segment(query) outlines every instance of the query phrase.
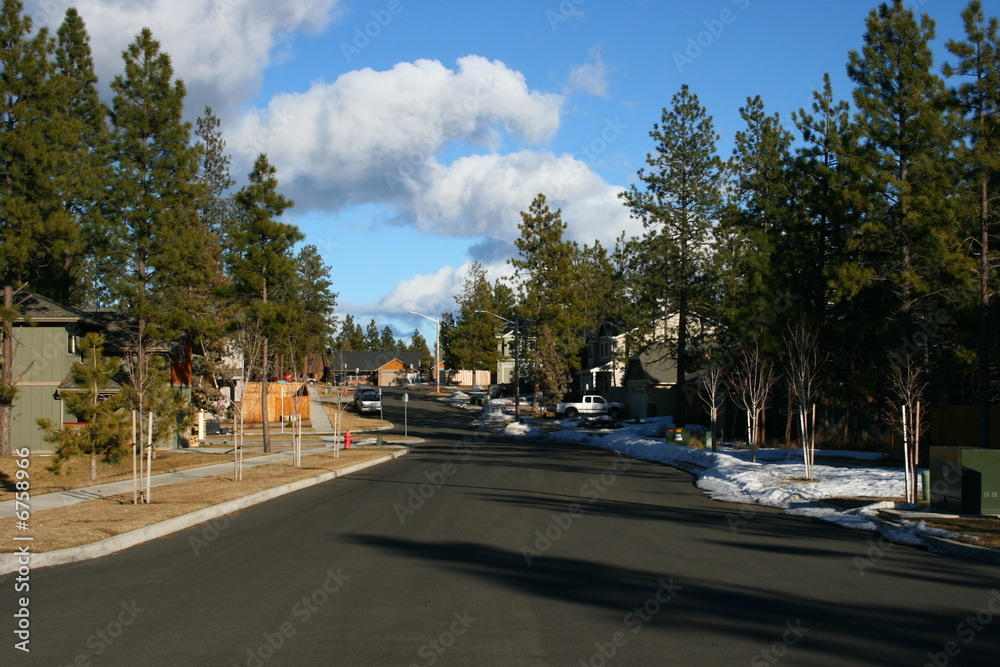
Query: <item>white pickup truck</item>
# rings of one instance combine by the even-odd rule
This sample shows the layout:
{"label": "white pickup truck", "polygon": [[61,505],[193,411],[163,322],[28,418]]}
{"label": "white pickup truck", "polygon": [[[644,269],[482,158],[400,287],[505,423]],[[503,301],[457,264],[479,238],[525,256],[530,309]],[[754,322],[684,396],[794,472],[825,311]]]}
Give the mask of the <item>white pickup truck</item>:
{"label": "white pickup truck", "polygon": [[589,416],[596,415],[605,415],[615,419],[623,413],[623,406],[618,403],[609,402],[600,395],[592,394],[570,395],[564,398],[563,402],[557,403],[554,408],[556,415],[571,418],[581,415]]}

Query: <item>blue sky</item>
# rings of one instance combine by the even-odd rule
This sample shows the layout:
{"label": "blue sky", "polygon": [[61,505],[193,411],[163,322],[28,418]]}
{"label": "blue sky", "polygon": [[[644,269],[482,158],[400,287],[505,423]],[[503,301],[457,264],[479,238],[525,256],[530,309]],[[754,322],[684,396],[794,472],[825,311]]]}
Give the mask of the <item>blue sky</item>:
{"label": "blue sky", "polygon": [[[341,314],[352,313],[364,326],[371,318],[405,338],[417,327],[433,341],[433,323],[406,313],[412,309],[435,317],[453,309],[470,261],[481,261],[495,278],[505,274],[520,216],[538,191],[563,212],[570,236],[582,244],[599,240],[609,247],[621,232],[638,233],[615,194],[632,183],[651,145],[648,133],[681,85],[688,84],[715,119],[721,156],[728,156],[746,98],[757,94],[790,125],[789,113],[806,106],[828,71],[838,97],[849,98],[852,89],[844,71],[849,50],[861,47],[865,17],[878,3],[866,0],[515,0],[500,2],[430,0],[26,0],[26,8],[40,23],[57,26],[67,5],[76,5],[88,26],[102,87],[121,71],[120,54],[143,25],[151,28],[189,89],[187,112],[193,120],[207,104],[222,118],[237,180],[242,182],[257,152],[266,152],[277,168],[283,192],[297,203],[289,215],[330,266]],[[945,38],[963,39],[960,16],[965,0],[910,0],[907,4],[937,20],[939,66]],[[1000,0],[986,0],[987,14],[1000,16]]]}

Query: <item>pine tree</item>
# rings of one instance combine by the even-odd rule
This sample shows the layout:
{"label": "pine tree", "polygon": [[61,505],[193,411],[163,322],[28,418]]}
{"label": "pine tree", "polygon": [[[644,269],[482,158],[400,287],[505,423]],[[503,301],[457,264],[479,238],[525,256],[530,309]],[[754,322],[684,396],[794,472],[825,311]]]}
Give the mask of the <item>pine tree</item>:
{"label": "pine tree", "polygon": [[332,291],[332,282],[329,275],[330,268],[324,262],[315,245],[305,245],[299,252],[296,261],[299,293],[297,299],[300,309],[297,325],[304,355],[323,354],[331,346],[332,340],[334,310],[337,303],[337,293]]}
{"label": "pine tree", "polygon": [[970,218],[971,246],[978,255],[977,279],[979,335],[977,348],[977,389],[980,411],[978,435],[978,447],[988,448],[990,428],[989,409],[994,392],[991,362],[995,342],[996,318],[991,296],[995,288],[993,274],[1000,262],[996,242],[996,212],[993,205],[1000,193],[997,186],[1000,175],[1000,43],[998,37],[1000,22],[996,17],[985,18],[980,1],[973,0],[962,13],[966,42],[949,40],[945,46],[957,59],[956,65],[946,64],[943,70],[948,77],[962,77],[962,82],[950,91],[952,100],[964,116],[964,127],[969,139],[959,150],[960,163],[966,166],[972,204],[963,213],[963,217]]}
{"label": "pine tree", "polygon": [[69,220],[59,196],[58,181],[50,176],[59,172],[58,166],[63,157],[58,150],[58,125],[61,121],[50,61],[53,45],[47,31],[42,29],[32,36],[32,20],[23,13],[23,4],[17,0],[4,0],[0,15],[0,102],[4,107],[0,122],[0,289],[2,296],[0,313],[0,455],[11,455],[10,433],[13,417],[12,407],[16,396],[14,320],[18,319],[22,288],[54,260],[58,261],[72,236]]}
{"label": "pine tree", "polygon": [[490,284],[487,270],[478,262],[474,262],[467,271],[461,294],[454,296],[459,309],[455,322],[454,339],[450,350],[457,368],[478,370],[496,368],[498,356],[495,332],[498,324],[503,324],[487,312],[505,317],[495,309],[497,305],[494,301],[494,287]]}
{"label": "pine tree", "polygon": [[423,369],[429,369],[434,367],[434,356],[430,350],[429,346],[419,329],[415,329],[411,337],[411,341],[408,350],[419,353],[420,357],[420,367]]}
{"label": "pine tree", "polygon": [[229,274],[232,281],[235,301],[243,305],[247,316],[256,322],[263,337],[261,357],[262,371],[262,410],[264,451],[271,452],[271,446],[267,408],[268,390],[268,375],[273,371],[269,346],[270,340],[281,340],[284,329],[296,315],[286,304],[273,299],[270,293],[281,290],[281,284],[295,281],[296,268],[292,247],[304,237],[298,228],[278,220],[294,203],[279,193],[275,168],[269,162],[264,154],[257,157],[247,185],[234,195],[238,222],[232,231],[232,248],[229,254]]}
{"label": "pine tree", "polygon": [[379,347],[380,351],[389,352],[393,352],[397,351],[397,341],[390,327],[387,325],[381,330]]}
{"label": "pine tree", "polygon": [[[715,152],[716,133],[711,118],[685,84],[672,100],[672,108],[663,110],[661,122],[654,125],[650,135],[656,145],[645,159],[650,171],[643,169],[637,173],[643,189],[634,184],[621,196],[633,217],[642,221],[645,231],[641,240],[631,248],[637,264],[631,288],[637,309],[637,320],[630,325],[639,329],[642,343],[676,358],[678,393],[683,395],[687,372],[691,369],[692,318],[708,316],[712,299],[713,253],[713,224],[720,212],[723,166]],[[683,424],[685,403],[678,399],[676,416]]]}
{"label": "pine tree", "polygon": [[71,373],[76,389],[62,394],[66,410],[84,424],[70,428],[57,428],[47,419],[41,418],[37,421],[46,434],[44,439],[56,445],[50,470],[58,473],[63,462],[76,455],[89,456],[90,480],[97,480],[97,461],[99,457],[105,461],[113,463],[121,459],[128,450],[130,431],[130,417],[126,393],[116,381],[121,369],[121,360],[103,357],[104,336],[91,332],[79,340],[84,359],[72,364]]}
{"label": "pine tree", "polygon": [[[177,429],[176,401],[163,399],[162,359],[154,357],[154,348],[175,348],[188,344],[204,329],[208,310],[213,304],[211,294],[218,271],[218,247],[197,220],[197,203],[202,192],[197,181],[197,149],[190,144],[190,125],[183,120],[184,83],[174,80],[170,58],[145,28],[123,53],[124,73],[115,77],[111,85],[114,96],[111,114],[111,157],[113,164],[102,232],[90,240],[100,243],[91,250],[98,259],[99,287],[127,319],[125,336],[129,350],[130,384],[135,407],[143,424],[151,411],[158,417],[155,427],[166,433]],[[147,431],[142,428],[139,447]]]}
{"label": "pine tree", "polygon": [[[538,194],[532,202],[527,212],[521,212],[520,237],[514,242],[520,255],[508,261],[516,270],[521,318],[535,322],[540,333],[542,325],[547,327],[547,336],[556,354],[543,358],[537,346],[533,352],[534,356],[536,404],[539,393],[544,392],[547,401],[558,401],[565,390],[565,383],[543,382],[543,378],[553,378],[575,370],[572,364],[581,326],[577,289],[573,282],[572,268],[577,249],[574,243],[564,240],[566,224],[562,219],[560,210],[551,211],[543,194]],[[555,367],[545,367],[543,376],[543,364],[555,364]]]}
{"label": "pine tree", "polygon": [[365,329],[364,339],[365,343],[365,350],[374,352],[378,351],[382,351],[381,344],[381,335],[374,319],[370,320],[370,321]]}
{"label": "pine tree", "polygon": [[863,262],[853,275],[855,292],[874,289],[889,303],[888,319],[892,327],[890,350],[911,345],[940,323],[931,324],[931,313],[943,313],[941,297],[954,289],[958,277],[967,267],[959,248],[953,192],[956,186],[951,154],[957,136],[953,115],[943,110],[944,83],[933,71],[933,56],[929,42],[935,37],[934,22],[927,14],[918,19],[901,0],[882,4],[868,15],[862,51],[850,51],[847,72],[856,85],[854,99],[862,142],[864,193],[878,192],[865,206],[865,219],[851,240],[850,251],[860,254]]}
{"label": "pine tree", "polygon": [[99,99],[89,36],[82,19],[74,8],[68,8],[57,34],[52,82],[54,89],[56,108],[54,140],[57,144],[60,157],[52,174],[68,219],[68,234],[53,248],[56,258],[33,281],[34,289],[61,303],[76,306],[94,302],[96,295],[91,285],[95,278],[92,262],[85,251],[90,239],[103,234],[103,217],[101,208],[108,179],[108,146],[107,107]]}
{"label": "pine tree", "polygon": [[777,114],[767,115],[760,96],[754,96],[739,112],[747,127],[736,133],[736,144],[729,164],[732,186],[724,224],[725,246],[728,250],[726,260],[726,319],[732,330],[743,330],[743,337],[757,331],[765,350],[772,353],[778,349],[785,326],[785,319],[772,317],[775,303],[787,302],[790,289],[799,290],[793,267],[800,253],[793,238],[794,218],[790,209],[789,171],[791,136],[783,127]]}

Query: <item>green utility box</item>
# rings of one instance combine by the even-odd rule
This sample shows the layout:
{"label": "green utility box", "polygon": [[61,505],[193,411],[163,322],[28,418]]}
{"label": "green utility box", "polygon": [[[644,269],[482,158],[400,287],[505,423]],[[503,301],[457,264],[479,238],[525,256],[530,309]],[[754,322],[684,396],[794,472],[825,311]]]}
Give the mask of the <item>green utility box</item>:
{"label": "green utility box", "polygon": [[931,447],[929,460],[931,499],[931,505],[964,514],[1000,515],[1000,450],[956,447]]}
{"label": "green utility box", "polygon": [[690,443],[690,430],[686,428],[672,428],[666,430],[666,443],[688,446]]}

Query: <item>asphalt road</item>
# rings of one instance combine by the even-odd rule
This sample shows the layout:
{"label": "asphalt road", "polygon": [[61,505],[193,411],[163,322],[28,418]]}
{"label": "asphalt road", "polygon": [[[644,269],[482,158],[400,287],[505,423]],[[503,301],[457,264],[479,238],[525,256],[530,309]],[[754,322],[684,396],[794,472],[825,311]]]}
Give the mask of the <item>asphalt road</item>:
{"label": "asphalt road", "polygon": [[[30,573],[30,655],[14,650],[15,577],[0,582],[3,639],[1,665],[476,665],[996,665],[1000,644],[1000,569],[877,541],[873,536],[759,508],[716,503],[705,498],[685,473],[583,447],[476,435],[467,414],[416,395],[408,405],[409,432],[429,439],[404,458],[251,508],[232,516],[95,561],[37,570]],[[403,424],[400,395],[385,395],[386,419]]]}

